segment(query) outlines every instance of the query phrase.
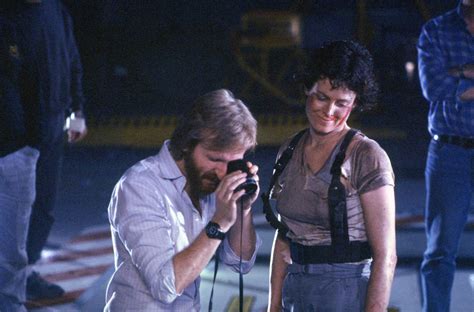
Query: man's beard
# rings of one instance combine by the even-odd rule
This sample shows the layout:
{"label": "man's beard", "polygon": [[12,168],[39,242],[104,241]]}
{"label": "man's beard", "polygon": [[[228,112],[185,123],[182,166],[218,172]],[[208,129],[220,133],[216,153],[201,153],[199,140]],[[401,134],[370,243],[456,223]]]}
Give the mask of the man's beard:
{"label": "man's beard", "polygon": [[184,162],[186,173],[187,182],[191,193],[199,196],[203,195],[207,195],[214,192],[218,186],[220,182],[219,178],[214,173],[210,172],[201,173],[197,167],[191,152],[191,154],[184,155]]}

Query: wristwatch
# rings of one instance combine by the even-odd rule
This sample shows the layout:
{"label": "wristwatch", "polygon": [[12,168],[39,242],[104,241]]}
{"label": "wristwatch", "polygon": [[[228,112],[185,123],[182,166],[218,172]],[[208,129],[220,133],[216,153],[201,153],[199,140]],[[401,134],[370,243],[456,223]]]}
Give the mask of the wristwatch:
{"label": "wristwatch", "polygon": [[220,230],[220,226],[216,223],[211,221],[205,226],[206,234],[207,236],[212,239],[216,239],[223,240],[225,237],[225,233]]}

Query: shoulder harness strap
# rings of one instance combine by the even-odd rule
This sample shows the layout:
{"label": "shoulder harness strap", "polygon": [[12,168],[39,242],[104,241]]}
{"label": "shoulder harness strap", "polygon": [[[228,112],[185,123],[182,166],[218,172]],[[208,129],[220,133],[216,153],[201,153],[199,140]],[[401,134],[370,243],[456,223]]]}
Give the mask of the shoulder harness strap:
{"label": "shoulder harness strap", "polygon": [[292,139],[282,154],[278,159],[275,164],[273,168],[273,174],[271,178],[268,190],[266,193],[262,193],[261,197],[263,202],[263,211],[265,215],[267,222],[274,228],[279,231],[279,235],[285,236],[289,229],[275,216],[270,203],[270,196],[272,192],[274,186],[278,178],[281,174],[285,168],[292,156],[295,148],[299,141],[303,135],[307,130],[307,128],[297,133]]}
{"label": "shoulder harness strap", "polygon": [[349,246],[348,224],[346,202],[346,191],[344,185],[340,182],[341,172],[341,167],[346,155],[347,148],[354,136],[358,131],[354,129],[350,129],[346,135],[341,145],[333,163],[330,171],[332,175],[332,179],[328,191],[328,202],[330,219],[332,244],[335,255],[335,258],[343,257],[346,251],[346,246]]}

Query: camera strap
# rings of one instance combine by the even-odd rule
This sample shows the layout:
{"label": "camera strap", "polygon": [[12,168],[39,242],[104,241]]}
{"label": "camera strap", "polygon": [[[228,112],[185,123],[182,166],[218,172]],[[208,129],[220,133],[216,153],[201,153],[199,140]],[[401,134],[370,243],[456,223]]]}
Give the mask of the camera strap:
{"label": "camera strap", "polygon": [[241,196],[240,203],[240,216],[241,220],[240,227],[240,245],[239,266],[239,312],[243,312],[243,300],[244,296],[243,291],[243,281],[242,264],[242,260],[243,240],[243,199]]}
{"label": "camera strap", "polygon": [[214,273],[212,285],[209,302],[208,309],[209,312],[212,312],[213,303],[213,299],[214,287],[217,274],[218,270],[218,265],[219,261],[218,256],[218,250],[217,250],[214,256]]}
{"label": "camera strap", "polygon": [[[244,287],[243,283],[242,262],[243,234],[243,198],[241,197],[239,201],[240,203],[240,216],[241,220],[240,225],[240,245],[239,268],[239,312],[243,312],[243,303],[244,293],[243,295]],[[213,302],[214,287],[218,270],[219,256],[218,258],[219,247],[214,256],[214,273],[208,308],[208,312],[212,312]]]}

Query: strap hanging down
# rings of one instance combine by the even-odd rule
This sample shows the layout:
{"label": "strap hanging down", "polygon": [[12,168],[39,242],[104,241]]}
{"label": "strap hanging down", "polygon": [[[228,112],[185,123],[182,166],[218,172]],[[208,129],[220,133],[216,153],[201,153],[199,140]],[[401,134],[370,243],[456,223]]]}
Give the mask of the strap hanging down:
{"label": "strap hanging down", "polygon": [[350,129],[346,135],[341,145],[330,170],[332,177],[331,183],[328,190],[328,202],[330,218],[332,244],[334,252],[335,259],[343,258],[346,253],[347,249],[346,247],[349,246],[348,223],[347,217],[346,196],[346,190],[340,179],[341,175],[341,167],[346,155],[347,147],[358,130]]}
{"label": "strap hanging down", "polygon": [[266,193],[262,193],[261,197],[263,202],[263,211],[265,215],[267,222],[274,228],[279,231],[279,235],[285,236],[289,229],[281,222],[278,219],[273,212],[270,202],[270,196],[272,192],[274,186],[278,178],[281,174],[291,158],[293,154],[295,148],[300,139],[307,130],[308,129],[303,129],[293,137],[289,144],[282,154],[278,159],[274,166],[273,170],[273,174],[271,178],[268,190]]}

